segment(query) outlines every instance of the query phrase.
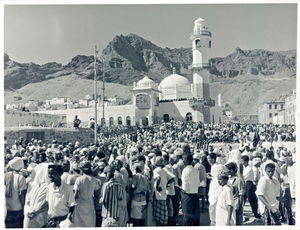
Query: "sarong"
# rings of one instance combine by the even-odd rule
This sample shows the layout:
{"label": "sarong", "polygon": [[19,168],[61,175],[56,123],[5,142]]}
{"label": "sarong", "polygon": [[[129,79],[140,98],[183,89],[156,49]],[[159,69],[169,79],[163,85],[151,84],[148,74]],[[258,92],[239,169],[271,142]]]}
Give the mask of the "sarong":
{"label": "sarong", "polygon": [[195,226],[199,225],[200,215],[200,211],[198,194],[189,194],[182,192],[182,210],[185,221],[186,222],[185,225],[190,226],[192,225]]}
{"label": "sarong", "polygon": [[158,224],[167,225],[168,221],[168,212],[166,200],[156,200],[156,198],[153,202],[153,215],[156,222],[158,222]]}

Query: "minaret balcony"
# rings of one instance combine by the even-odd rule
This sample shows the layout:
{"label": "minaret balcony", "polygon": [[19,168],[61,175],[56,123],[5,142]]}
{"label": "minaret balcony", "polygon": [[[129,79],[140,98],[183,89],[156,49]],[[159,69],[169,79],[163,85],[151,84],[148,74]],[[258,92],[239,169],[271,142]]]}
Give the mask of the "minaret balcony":
{"label": "minaret balcony", "polygon": [[196,71],[202,71],[200,70],[205,69],[210,68],[210,67],[209,63],[195,63],[197,64],[193,64],[189,66],[188,65],[188,69]]}
{"label": "minaret balcony", "polygon": [[195,31],[190,34],[190,39],[193,40],[196,38],[198,38],[200,36],[204,36],[202,35],[212,37],[212,33],[209,31],[205,30],[201,30],[196,32]]}

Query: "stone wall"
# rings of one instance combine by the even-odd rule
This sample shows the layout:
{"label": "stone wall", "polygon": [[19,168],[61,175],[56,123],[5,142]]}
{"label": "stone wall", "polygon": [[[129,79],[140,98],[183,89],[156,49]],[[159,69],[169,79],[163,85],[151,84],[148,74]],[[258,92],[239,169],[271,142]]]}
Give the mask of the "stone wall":
{"label": "stone wall", "polygon": [[86,128],[81,128],[77,129],[73,128],[50,128],[36,127],[38,128],[30,127],[12,127],[5,129],[5,136],[7,139],[8,146],[14,144],[14,141],[22,137],[25,139],[29,139],[33,138],[42,139],[45,144],[51,144],[53,140],[57,140],[59,143],[66,142],[70,142],[74,143],[78,141],[83,144],[89,144],[94,142],[94,134],[93,130]]}
{"label": "stone wall", "polygon": [[62,115],[42,114],[29,112],[25,112],[14,110],[5,110],[4,117],[5,123],[5,127],[9,127],[30,126],[35,126],[52,127],[53,124],[55,128],[57,126],[60,121],[63,124],[67,123],[66,122],[66,117]]}

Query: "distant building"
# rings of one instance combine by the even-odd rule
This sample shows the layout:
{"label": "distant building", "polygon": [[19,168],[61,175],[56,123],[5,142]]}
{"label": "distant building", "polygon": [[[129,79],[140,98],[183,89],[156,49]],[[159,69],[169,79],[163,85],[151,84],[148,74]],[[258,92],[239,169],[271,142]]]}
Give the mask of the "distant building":
{"label": "distant building", "polygon": [[47,103],[45,104],[56,105],[63,105],[67,103],[68,102],[68,98],[64,97],[60,98],[53,98],[49,100],[44,101]]}
{"label": "distant building", "polygon": [[295,124],[296,118],[296,90],[294,89],[291,96],[287,97],[286,97],[285,101],[285,105],[284,120],[285,124]]}
{"label": "distant building", "polygon": [[80,99],[78,102],[80,106],[87,107],[89,107],[89,101],[91,100],[85,99]]}
{"label": "distant building", "polygon": [[10,103],[12,104],[6,104],[6,108],[7,110],[14,109],[19,109],[20,107],[20,105],[15,103]]}
{"label": "distant building", "polygon": [[279,113],[284,110],[284,106],[285,102],[283,101],[271,101],[273,102],[268,102],[259,107],[258,112],[259,119],[259,123],[273,123],[273,118],[274,116],[278,116]]}
{"label": "distant building", "polygon": [[39,105],[39,102],[34,100],[29,100],[29,101],[24,104],[24,105],[28,110],[33,111],[37,110]]}
{"label": "distant building", "polygon": [[14,96],[14,100],[17,101],[22,100],[22,97],[20,96]]}

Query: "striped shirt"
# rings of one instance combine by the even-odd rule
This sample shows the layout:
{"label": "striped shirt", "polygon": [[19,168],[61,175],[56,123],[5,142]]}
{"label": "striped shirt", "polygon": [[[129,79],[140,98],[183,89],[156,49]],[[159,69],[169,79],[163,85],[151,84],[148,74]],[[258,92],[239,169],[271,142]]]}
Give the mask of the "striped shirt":
{"label": "striped shirt", "polygon": [[102,205],[102,216],[103,218],[107,218],[111,217],[115,219],[118,219],[120,215],[120,203],[124,197],[122,186],[120,183],[119,183],[114,179],[113,179],[103,184],[102,190],[102,199],[101,197]]}

